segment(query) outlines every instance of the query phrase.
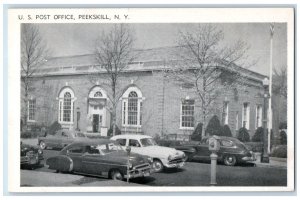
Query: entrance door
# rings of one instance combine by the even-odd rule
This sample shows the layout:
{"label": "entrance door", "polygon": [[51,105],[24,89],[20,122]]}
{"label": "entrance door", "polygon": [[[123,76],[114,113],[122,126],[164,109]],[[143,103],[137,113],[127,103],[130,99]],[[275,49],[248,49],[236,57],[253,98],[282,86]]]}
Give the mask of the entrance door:
{"label": "entrance door", "polygon": [[93,114],[93,130],[94,134],[95,132],[99,132],[99,115],[97,114]]}

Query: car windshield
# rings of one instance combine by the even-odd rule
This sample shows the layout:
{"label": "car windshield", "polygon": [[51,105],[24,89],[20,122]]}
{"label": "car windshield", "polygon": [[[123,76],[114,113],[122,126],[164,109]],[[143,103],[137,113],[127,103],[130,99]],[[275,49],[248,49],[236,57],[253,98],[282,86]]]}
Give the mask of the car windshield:
{"label": "car windshield", "polygon": [[97,145],[96,148],[102,156],[103,155],[109,154],[116,151],[123,151],[123,150],[120,145],[118,145],[114,143],[107,143],[109,144],[105,144]]}
{"label": "car windshield", "polygon": [[85,134],[84,134],[80,132],[75,132],[75,137],[86,137]]}
{"label": "car windshield", "polygon": [[154,146],[158,144],[151,138],[144,138],[140,140],[142,145],[145,146]]}

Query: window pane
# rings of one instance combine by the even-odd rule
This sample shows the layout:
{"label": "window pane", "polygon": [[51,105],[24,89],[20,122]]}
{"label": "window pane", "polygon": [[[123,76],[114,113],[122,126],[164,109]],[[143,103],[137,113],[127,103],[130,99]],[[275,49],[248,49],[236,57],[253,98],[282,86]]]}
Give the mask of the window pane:
{"label": "window pane", "polygon": [[35,120],[35,113],[36,105],[36,101],[35,99],[33,100],[29,100],[28,102],[29,106],[28,111],[28,119],[31,120]]}
{"label": "window pane", "polygon": [[71,94],[68,92],[66,92],[64,96],[63,109],[63,121],[68,122],[72,121],[71,120]]}
{"label": "window pane", "polygon": [[130,92],[128,100],[128,124],[131,125],[137,125],[138,108],[138,101],[136,92]]}
{"label": "window pane", "polygon": [[182,102],[182,114],[181,118],[182,120],[181,125],[182,127],[186,127],[193,128],[194,126],[194,100],[186,100]]}

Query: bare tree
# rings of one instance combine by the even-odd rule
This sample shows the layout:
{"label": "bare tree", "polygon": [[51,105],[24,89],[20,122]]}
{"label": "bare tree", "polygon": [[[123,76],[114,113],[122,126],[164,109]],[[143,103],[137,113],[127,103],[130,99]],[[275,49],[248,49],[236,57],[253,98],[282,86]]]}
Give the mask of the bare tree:
{"label": "bare tree", "polygon": [[240,65],[249,65],[252,63],[247,63],[247,58],[246,53],[249,47],[246,43],[240,40],[230,46],[221,46],[222,41],[223,43],[224,34],[222,30],[210,24],[205,24],[203,25],[199,25],[195,30],[186,32],[180,32],[177,51],[178,59],[170,70],[171,77],[176,79],[176,82],[187,88],[192,89],[201,102],[202,130],[202,135],[204,137],[207,118],[211,111],[215,110],[215,100],[223,93],[231,89],[235,88],[237,83],[242,83],[244,78],[239,72],[236,63]]}
{"label": "bare tree", "polygon": [[103,69],[106,73],[106,75],[99,73],[102,79],[108,80],[108,84],[110,91],[108,97],[111,103],[112,124],[113,128],[113,136],[116,132],[116,111],[119,100],[123,93],[125,88],[120,83],[120,76],[128,66],[136,57],[133,52],[134,37],[132,32],[128,25],[121,24],[113,25],[113,28],[107,32],[103,32],[97,40],[96,45],[96,57],[99,64],[98,68],[100,73]]}
{"label": "bare tree", "polygon": [[43,40],[38,27],[33,24],[22,24],[21,27],[21,78],[24,94],[23,98],[24,106],[23,115],[24,125],[27,126],[28,112],[28,107],[27,109],[29,98],[29,93],[32,81],[32,78],[46,57],[48,52],[46,43]]}
{"label": "bare tree", "polygon": [[287,69],[286,67],[282,67],[282,68],[278,70],[274,69],[273,74],[273,81],[272,90],[275,94],[280,95],[285,98],[287,98]]}

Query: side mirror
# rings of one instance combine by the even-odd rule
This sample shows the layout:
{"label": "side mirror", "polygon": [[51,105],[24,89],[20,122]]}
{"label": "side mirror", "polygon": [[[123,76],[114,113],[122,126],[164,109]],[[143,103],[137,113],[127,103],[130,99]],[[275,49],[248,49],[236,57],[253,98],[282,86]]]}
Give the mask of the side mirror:
{"label": "side mirror", "polygon": [[131,151],[131,147],[130,146],[126,146],[126,151],[129,157]]}

